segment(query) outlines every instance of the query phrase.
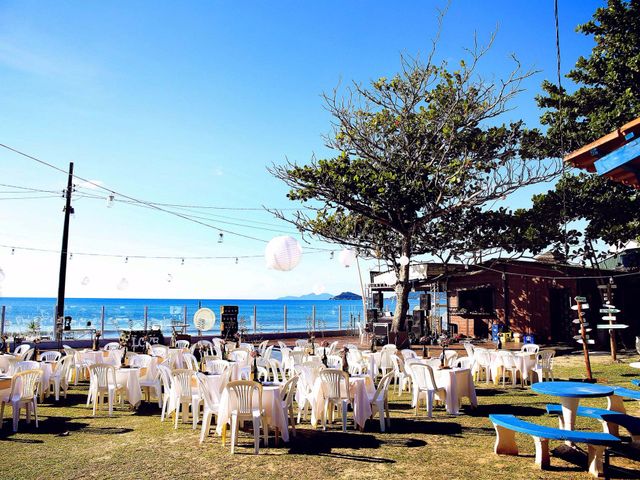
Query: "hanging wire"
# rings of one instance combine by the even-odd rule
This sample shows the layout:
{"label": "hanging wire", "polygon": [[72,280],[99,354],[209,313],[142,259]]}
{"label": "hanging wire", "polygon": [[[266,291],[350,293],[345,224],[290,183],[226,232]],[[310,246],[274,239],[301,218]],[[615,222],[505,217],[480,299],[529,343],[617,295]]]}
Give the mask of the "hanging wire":
{"label": "hanging wire", "polygon": [[[567,170],[566,163],[563,159],[565,153],[564,138],[564,124],[562,99],[563,95],[561,67],[561,53],[560,42],[559,15],[558,0],[554,0],[554,13],[555,23],[556,45],[556,67],[558,90],[558,119],[559,125],[560,155],[562,163],[562,180],[566,182],[567,174]],[[565,262],[568,261],[569,254],[568,237],[568,223],[566,201],[566,184],[562,190],[562,200],[561,221],[563,224],[564,252]]]}

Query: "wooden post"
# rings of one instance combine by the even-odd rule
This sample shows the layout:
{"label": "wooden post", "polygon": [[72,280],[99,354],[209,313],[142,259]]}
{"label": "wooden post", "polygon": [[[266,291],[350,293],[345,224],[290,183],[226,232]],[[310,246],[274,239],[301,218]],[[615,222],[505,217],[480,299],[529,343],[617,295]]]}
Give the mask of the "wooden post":
{"label": "wooden post", "polygon": [[342,307],[340,304],[338,307],[338,330],[342,330]]}
{"label": "wooden post", "polygon": [[148,328],[148,306],[145,306],[144,309],[144,329],[145,333],[147,332]]}
{"label": "wooden post", "polygon": [[254,304],[253,309],[253,333],[256,334],[257,332],[257,308]]}
{"label": "wooden post", "polygon": [[592,381],[592,375],[590,363],[590,359],[588,349],[588,341],[586,337],[586,331],[584,325],[584,320],[582,311],[581,306],[581,302],[576,301],[577,306],[577,310],[579,318],[581,331],[581,335],[585,360],[585,364],[587,372],[587,379]]}
{"label": "wooden post", "polygon": [[105,312],[105,305],[101,306],[101,336],[104,336],[104,330]]}
{"label": "wooden post", "polygon": [[5,320],[6,306],[2,305],[0,313],[0,336],[4,335],[5,325]]}
{"label": "wooden post", "polygon": [[[615,331],[612,327],[609,330],[610,341],[610,345],[611,357],[613,361],[617,361],[617,348],[615,336]],[[611,283],[607,283],[607,302],[609,305],[613,305],[612,292],[612,288]],[[613,324],[613,320],[609,320],[609,324]],[[608,316],[612,316],[609,313]]]}
{"label": "wooden post", "polygon": [[287,306],[285,303],[283,310],[283,317],[284,333],[287,333]]}
{"label": "wooden post", "polygon": [[66,284],[66,277],[68,250],[69,226],[70,215],[72,212],[71,201],[73,189],[73,175],[74,163],[70,162],[69,167],[67,187],[65,191],[65,199],[64,216],[62,242],[61,246],[59,276],[58,290],[55,319],[59,318],[64,316],[65,290]]}

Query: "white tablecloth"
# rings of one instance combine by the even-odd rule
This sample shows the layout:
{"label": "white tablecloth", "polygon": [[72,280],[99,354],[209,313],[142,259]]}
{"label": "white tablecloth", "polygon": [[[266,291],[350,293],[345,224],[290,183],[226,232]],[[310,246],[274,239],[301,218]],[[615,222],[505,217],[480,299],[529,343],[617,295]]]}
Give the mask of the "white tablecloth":
{"label": "white tablecloth", "polygon": [[116,369],[116,382],[119,386],[124,385],[126,393],[126,399],[132,406],[136,407],[141,402],[142,396],[141,389],[139,381],[140,377],[140,369],[135,367],[130,368],[122,368]]}
{"label": "white tablecloth", "polygon": [[[282,439],[287,443],[289,439],[287,413],[282,405],[280,385],[263,385],[262,402],[262,406],[265,411],[266,421],[269,426],[278,428]],[[231,404],[228,389],[225,389],[221,397],[220,402],[216,428],[216,433],[221,436],[224,425],[230,424],[231,418],[231,413],[235,406]],[[254,403],[258,403],[257,392],[254,398]]]}
{"label": "white tablecloth", "polygon": [[[529,377],[529,373],[535,365],[536,361],[536,353],[514,352],[517,369],[521,372],[522,378],[526,379]],[[501,375],[501,370],[503,366],[503,362],[502,357],[499,353],[499,351],[490,351],[491,358],[491,362],[490,366],[491,376],[495,384],[498,383]]]}
{"label": "white tablecloth", "polygon": [[4,354],[0,355],[0,371],[6,373],[9,367],[10,358],[11,359],[15,360],[15,356],[11,355]]}
{"label": "white tablecloth", "polygon": [[[375,392],[374,384],[370,376],[364,375],[362,376],[350,376],[349,381],[349,396],[352,400],[353,413],[355,424],[362,429],[367,421],[371,417],[372,411],[370,401]],[[324,406],[325,396],[324,385],[321,378],[317,378],[313,386],[311,394],[311,423],[315,428],[320,420],[321,422]]]}
{"label": "white tablecloth", "polygon": [[438,387],[445,388],[447,401],[446,402],[447,413],[455,415],[459,415],[459,410],[463,396],[469,398],[470,402],[473,407],[477,407],[477,401],[475,388],[471,371],[468,369],[456,368],[450,369],[433,369],[435,381]]}

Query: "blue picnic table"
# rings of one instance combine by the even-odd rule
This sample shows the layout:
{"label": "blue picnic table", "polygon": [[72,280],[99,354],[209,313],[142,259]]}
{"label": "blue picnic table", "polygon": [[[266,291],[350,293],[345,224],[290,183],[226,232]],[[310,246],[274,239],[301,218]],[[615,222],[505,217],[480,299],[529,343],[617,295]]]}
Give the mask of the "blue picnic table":
{"label": "blue picnic table", "polygon": [[552,382],[540,382],[532,384],[532,390],[538,393],[558,397],[560,403],[562,407],[563,423],[563,428],[567,430],[574,430],[576,414],[579,404],[580,398],[587,398],[608,397],[614,393],[614,388],[606,385],[566,381],[554,381]]}

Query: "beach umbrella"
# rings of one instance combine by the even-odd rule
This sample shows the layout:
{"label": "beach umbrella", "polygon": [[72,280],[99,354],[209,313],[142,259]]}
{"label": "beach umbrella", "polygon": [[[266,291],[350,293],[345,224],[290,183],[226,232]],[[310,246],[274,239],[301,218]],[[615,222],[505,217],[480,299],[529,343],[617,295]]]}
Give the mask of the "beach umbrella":
{"label": "beach umbrella", "polygon": [[349,267],[355,262],[356,258],[356,252],[350,249],[344,249],[340,252],[339,256],[339,260],[342,265],[347,268]]}
{"label": "beach umbrella", "polygon": [[282,271],[287,271],[291,270],[297,266],[301,259],[302,253],[302,249],[297,240],[289,236],[279,236],[272,239],[267,245],[265,251],[265,256],[267,267],[271,269]]}

